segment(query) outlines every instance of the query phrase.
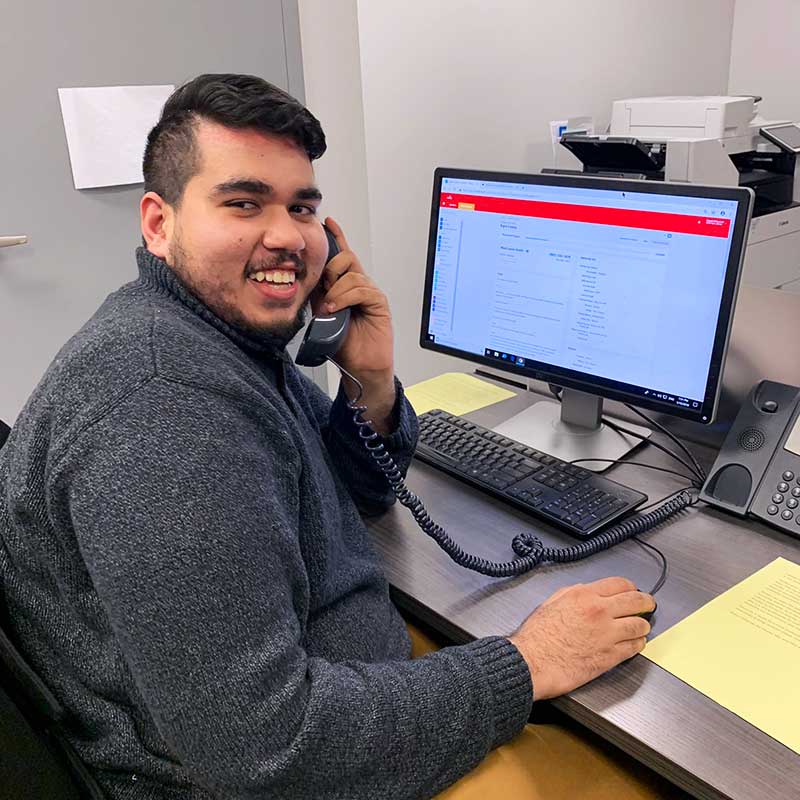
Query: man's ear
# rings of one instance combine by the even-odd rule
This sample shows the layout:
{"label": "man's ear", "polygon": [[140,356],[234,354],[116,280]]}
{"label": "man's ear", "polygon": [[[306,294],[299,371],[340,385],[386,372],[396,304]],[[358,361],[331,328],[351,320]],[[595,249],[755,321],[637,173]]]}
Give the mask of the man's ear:
{"label": "man's ear", "polygon": [[174,227],[174,209],[158,194],[152,191],[144,194],[140,203],[141,231],[148,250],[158,257],[166,261],[169,253]]}

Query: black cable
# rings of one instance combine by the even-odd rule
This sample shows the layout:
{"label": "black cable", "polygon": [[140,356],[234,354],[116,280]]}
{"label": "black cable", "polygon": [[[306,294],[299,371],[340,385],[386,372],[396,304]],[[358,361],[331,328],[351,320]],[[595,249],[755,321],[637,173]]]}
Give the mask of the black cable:
{"label": "black cable", "polygon": [[[661,430],[672,439],[690,456],[696,467],[688,463],[676,453],[650,438],[630,429],[620,425],[604,416],[601,417],[603,423],[616,432],[632,436],[646,442],[670,456],[695,475],[700,484],[704,483],[706,476],[702,469],[682,443],[665,428],[655,421],[650,419],[633,408],[628,406],[632,410]],[[553,384],[548,384],[551,394],[561,403],[562,401],[561,393],[564,388]]]}
{"label": "black cable", "polygon": [[682,491],[689,490],[695,488],[693,485],[688,487],[682,487],[657,500],[638,509],[640,513],[661,504],[676,496]]}
{"label": "black cable", "polygon": [[639,416],[651,425],[657,428],[671,439],[683,450],[693,463],[702,479],[705,482],[707,475],[704,469],[685,445],[663,425],[633,406],[626,403],[625,406],[630,410]]}
{"label": "black cable", "polygon": [[671,474],[682,478],[693,482],[690,488],[700,488],[692,481],[692,477],[671,469],[641,462],[624,459],[611,459],[592,457],[571,460],[568,464],[577,464],[583,462],[605,462],[613,464],[622,464],[647,468]]}
{"label": "black cable", "polygon": [[644,435],[620,425],[616,422],[603,417],[603,423],[617,432],[632,436],[646,442],[651,446],[662,451],[677,461],[689,471],[694,476],[693,483],[697,481],[699,487],[704,481],[702,475],[688,462],[673,451],[648,437]]}
{"label": "black cable", "polygon": [[327,358],[358,387],[358,396],[348,402],[359,436],[374,462],[387,479],[398,501],[410,510],[421,530],[429,536],[459,565],[491,577],[508,577],[524,574],[542,563],[567,563],[579,560],[612,547],[658,525],[670,517],[697,502],[698,494],[686,490],[654,511],[625,520],[588,540],[567,548],[547,548],[538,537],[528,533],[520,533],[513,538],[512,548],[519,558],[504,562],[494,562],[466,553],[447,533],[443,528],[431,519],[422,501],[406,485],[400,471],[369,420],[362,417],[368,407],[358,404],[364,391],[360,382],[332,359]]}
{"label": "black cable", "polygon": [[650,590],[649,594],[654,595],[661,589],[666,581],[668,570],[667,560],[663,553],[657,548],[649,543],[642,540],[635,536],[631,539],[644,548],[646,548],[656,553],[660,560],[662,565],[662,569],[658,579],[654,587]]}

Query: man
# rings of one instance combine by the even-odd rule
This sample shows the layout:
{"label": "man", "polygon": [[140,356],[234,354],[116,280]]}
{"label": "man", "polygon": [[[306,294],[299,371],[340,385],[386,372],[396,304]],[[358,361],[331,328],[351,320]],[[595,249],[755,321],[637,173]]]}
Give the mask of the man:
{"label": "man", "polygon": [[414,414],[394,376],[391,318],[386,296],[369,280],[335,220],[327,219],[342,251],[330,263],[311,161],[325,152],[325,138],[317,120],[289,95],[251,76],[207,75],[176,90],[148,138],[137,279],[114,293],[59,353],[20,416],[0,457],[0,576],[13,634],[35,669],[71,713],[70,739],[111,798],[414,798],[431,796],[453,783],[524,728],[533,702],[571,690],[641,650],[650,625],[636,614],[653,609],[654,601],[620,577],[563,590],[540,607],[510,639],[498,635],[409,661],[409,639],[357,509],[378,512],[392,503],[391,491],[359,443],[345,400],[355,389],[345,384],[333,404],[294,368],[284,349],[303,324],[306,305],[325,313],[351,306],[354,320],[338,359],[364,386],[363,402],[401,469],[409,464],[417,433]]}

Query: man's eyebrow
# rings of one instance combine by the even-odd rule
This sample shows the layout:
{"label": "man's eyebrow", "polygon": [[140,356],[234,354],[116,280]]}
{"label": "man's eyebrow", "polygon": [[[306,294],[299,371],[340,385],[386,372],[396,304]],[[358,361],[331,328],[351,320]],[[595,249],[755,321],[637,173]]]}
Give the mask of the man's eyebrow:
{"label": "man's eyebrow", "polygon": [[272,193],[273,189],[270,185],[256,179],[239,178],[223,182],[213,187],[212,194],[217,195],[237,193],[243,192],[244,193],[262,195],[268,195]]}
{"label": "man's eyebrow", "polygon": [[309,186],[298,190],[295,194],[295,199],[302,200],[322,200],[322,193],[316,186]]}
{"label": "man's eyebrow", "polygon": [[[240,193],[268,196],[273,193],[273,187],[259,179],[237,178],[216,185],[212,190],[213,196]],[[316,186],[309,186],[298,189],[293,196],[295,200],[322,200],[322,194]]]}

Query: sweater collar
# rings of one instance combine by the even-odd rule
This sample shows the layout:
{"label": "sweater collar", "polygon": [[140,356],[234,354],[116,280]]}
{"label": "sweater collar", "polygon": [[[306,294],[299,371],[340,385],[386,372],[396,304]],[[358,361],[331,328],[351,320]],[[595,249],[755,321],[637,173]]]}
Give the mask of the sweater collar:
{"label": "sweater collar", "polygon": [[165,261],[153,254],[144,247],[139,247],[136,251],[140,282],[160,293],[180,302],[202,319],[223,333],[243,349],[285,361],[290,360],[283,340],[268,334],[256,334],[232,325],[221,318],[186,288]]}

